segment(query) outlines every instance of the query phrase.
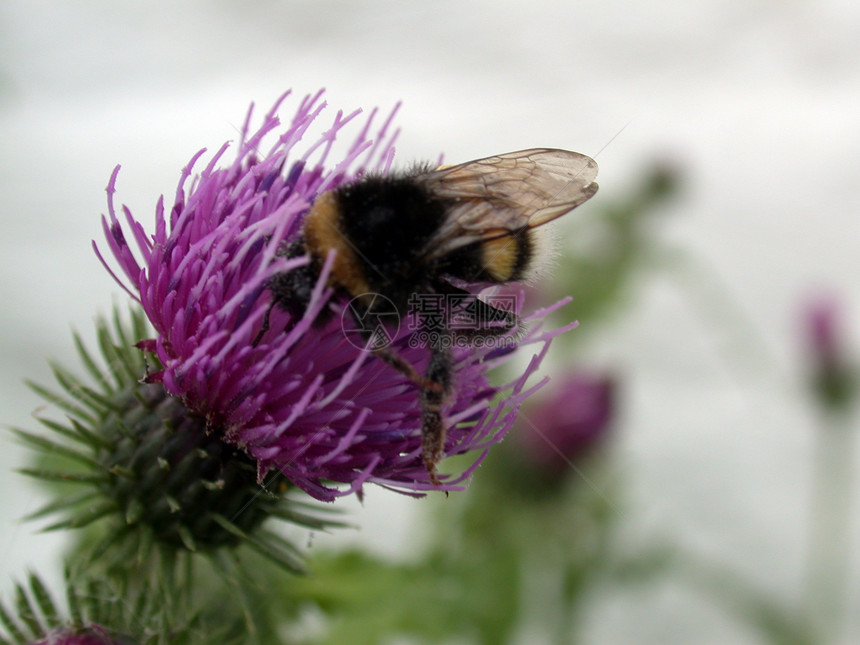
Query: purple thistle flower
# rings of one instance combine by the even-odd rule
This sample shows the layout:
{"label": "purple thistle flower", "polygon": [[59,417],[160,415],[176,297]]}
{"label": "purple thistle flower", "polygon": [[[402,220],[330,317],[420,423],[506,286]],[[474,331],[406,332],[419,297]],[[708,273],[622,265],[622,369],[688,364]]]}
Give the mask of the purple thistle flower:
{"label": "purple thistle flower", "polygon": [[844,328],[844,313],[842,304],[835,295],[825,293],[809,298],[804,307],[803,314],[814,389],[820,403],[829,408],[840,409],[849,405],[856,395],[857,374],[850,353],[850,343]]}
{"label": "purple thistle flower", "polygon": [[836,297],[828,295],[819,295],[807,303],[805,312],[808,340],[812,355],[820,371],[833,371],[841,369],[841,365],[845,360],[843,333],[841,326],[842,309]]}
{"label": "purple thistle flower", "polygon": [[554,474],[568,471],[570,462],[583,456],[599,444],[606,440],[616,415],[616,382],[610,377],[579,372],[571,372],[562,377],[558,383],[554,383],[552,390],[537,403],[534,410],[529,412],[529,422],[520,439],[527,449],[529,454],[541,469]]}
{"label": "purple thistle flower", "polygon": [[[308,258],[286,259],[277,251],[298,236],[304,214],[317,196],[368,172],[387,173],[392,162],[397,132],[389,133],[396,107],[371,140],[369,134],[377,111],[372,112],[339,162],[328,162],[337,135],[361,113],[337,113],[330,128],[301,155],[293,150],[326,106],[319,93],[304,99],[291,123],[266,153],[259,153],[264,137],[280,125],[275,113],[288,93],[281,97],[254,133],[249,110],[233,163],[217,168],[229,145],[222,146],[198,176],[191,179],[192,169],[204,152],[197,153],[183,171],[172,209],[166,214],[163,199],[158,201],[154,234],[149,235],[125,206],[123,224],[113,203],[118,166],[108,184],[108,217],[103,219],[107,244],[125,278],[117,276],[96,246],[96,253],[120,285],[141,304],[157,334],[137,345],[156,354],[164,369],[145,378],[160,383],[192,412],[205,418],[210,429],[257,461],[259,478],[274,469],[316,498],[327,501],[354,492],[361,494],[363,483],[371,482],[416,496],[433,488],[421,459],[421,413],[416,386],[400,372],[351,343],[340,326],[346,302],[325,285],[331,257],[321,273],[307,310],[299,319],[278,308],[271,308],[268,331],[255,343],[272,300],[266,285],[274,275],[306,264]],[[460,490],[491,446],[501,440],[512,425],[521,403],[545,381],[526,388],[527,379],[537,370],[551,339],[574,325],[541,334],[537,321],[563,303],[523,319],[534,328],[518,343],[543,345],[518,378],[498,388],[490,385],[486,373],[512,354],[492,347],[455,349],[454,389],[443,410],[448,426],[445,455],[479,451],[476,460],[461,474],[443,477],[442,490]],[[409,325],[402,325],[392,348],[420,371],[426,367],[429,355],[425,347],[411,347]],[[324,325],[314,324],[317,314],[329,306],[336,314]]]}

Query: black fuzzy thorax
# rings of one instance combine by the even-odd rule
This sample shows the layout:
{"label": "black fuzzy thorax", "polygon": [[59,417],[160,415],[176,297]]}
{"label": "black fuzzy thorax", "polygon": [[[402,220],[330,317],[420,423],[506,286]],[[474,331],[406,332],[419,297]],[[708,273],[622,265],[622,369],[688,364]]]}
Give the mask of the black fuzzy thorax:
{"label": "black fuzzy thorax", "polygon": [[449,205],[443,200],[436,197],[414,176],[369,177],[335,191],[338,203],[339,227],[355,251],[366,282],[371,291],[383,294],[394,302],[403,313],[410,294],[430,287],[431,282],[438,278],[442,265],[438,260],[431,262],[424,257],[428,244],[445,221]]}

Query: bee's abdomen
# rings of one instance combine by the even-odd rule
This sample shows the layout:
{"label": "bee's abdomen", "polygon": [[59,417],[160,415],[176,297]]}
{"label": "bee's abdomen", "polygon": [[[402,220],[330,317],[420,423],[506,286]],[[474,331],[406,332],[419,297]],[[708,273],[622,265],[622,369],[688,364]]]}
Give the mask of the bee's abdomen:
{"label": "bee's abdomen", "polygon": [[520,281],[526,278],[532,265],[533,255],[533,230],[524,230],[519,232],[465,246],[452,253],[445,261],[444,272],[468,282],[482,282],[503,283]]}
{"label": "bee's abdomen", "polygon": [[533,255],[533,248],[532,231],[527,229],[518,233],[483,242],[481,246],[483,270],[492,281],[500,283],[523,280],[527,274],[530,267]]}

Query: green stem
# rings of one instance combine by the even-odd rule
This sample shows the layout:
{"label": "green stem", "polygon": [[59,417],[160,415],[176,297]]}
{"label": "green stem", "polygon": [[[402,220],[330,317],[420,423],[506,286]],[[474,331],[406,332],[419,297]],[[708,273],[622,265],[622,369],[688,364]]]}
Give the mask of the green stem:
{"label": "green stem", "polygon": [[806,579],[804,604],[810,622],[819,636],[819,643],[836,642],[844,625],[850,558],[850,527],[853,508],[852,488],[854,483],[853,463],[855,456],[855,428],[851,427],[852,415],[826,410],[815,438]]}

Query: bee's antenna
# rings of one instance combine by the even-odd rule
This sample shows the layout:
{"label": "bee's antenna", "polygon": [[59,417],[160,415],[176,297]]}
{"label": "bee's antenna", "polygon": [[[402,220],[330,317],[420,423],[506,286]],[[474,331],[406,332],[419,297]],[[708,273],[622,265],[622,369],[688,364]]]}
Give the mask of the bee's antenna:
{"label": "bee's antenna", "polygon": [[[597,152],[592,155],[593,159],[598,157],[626,128],[632,123],[633,119],[631,119],[616,132]],[[574,180],[578,177],[579,173],[577,175],[553,196],[553,199],[563,192]]]}
{"label": "bee's antenna", "polygon": [[605,145],[600,148],[593,156],[595,158],[598,156],[632,123],[633,119],[632,119],[619,129],[617,133],[610,138]]}

